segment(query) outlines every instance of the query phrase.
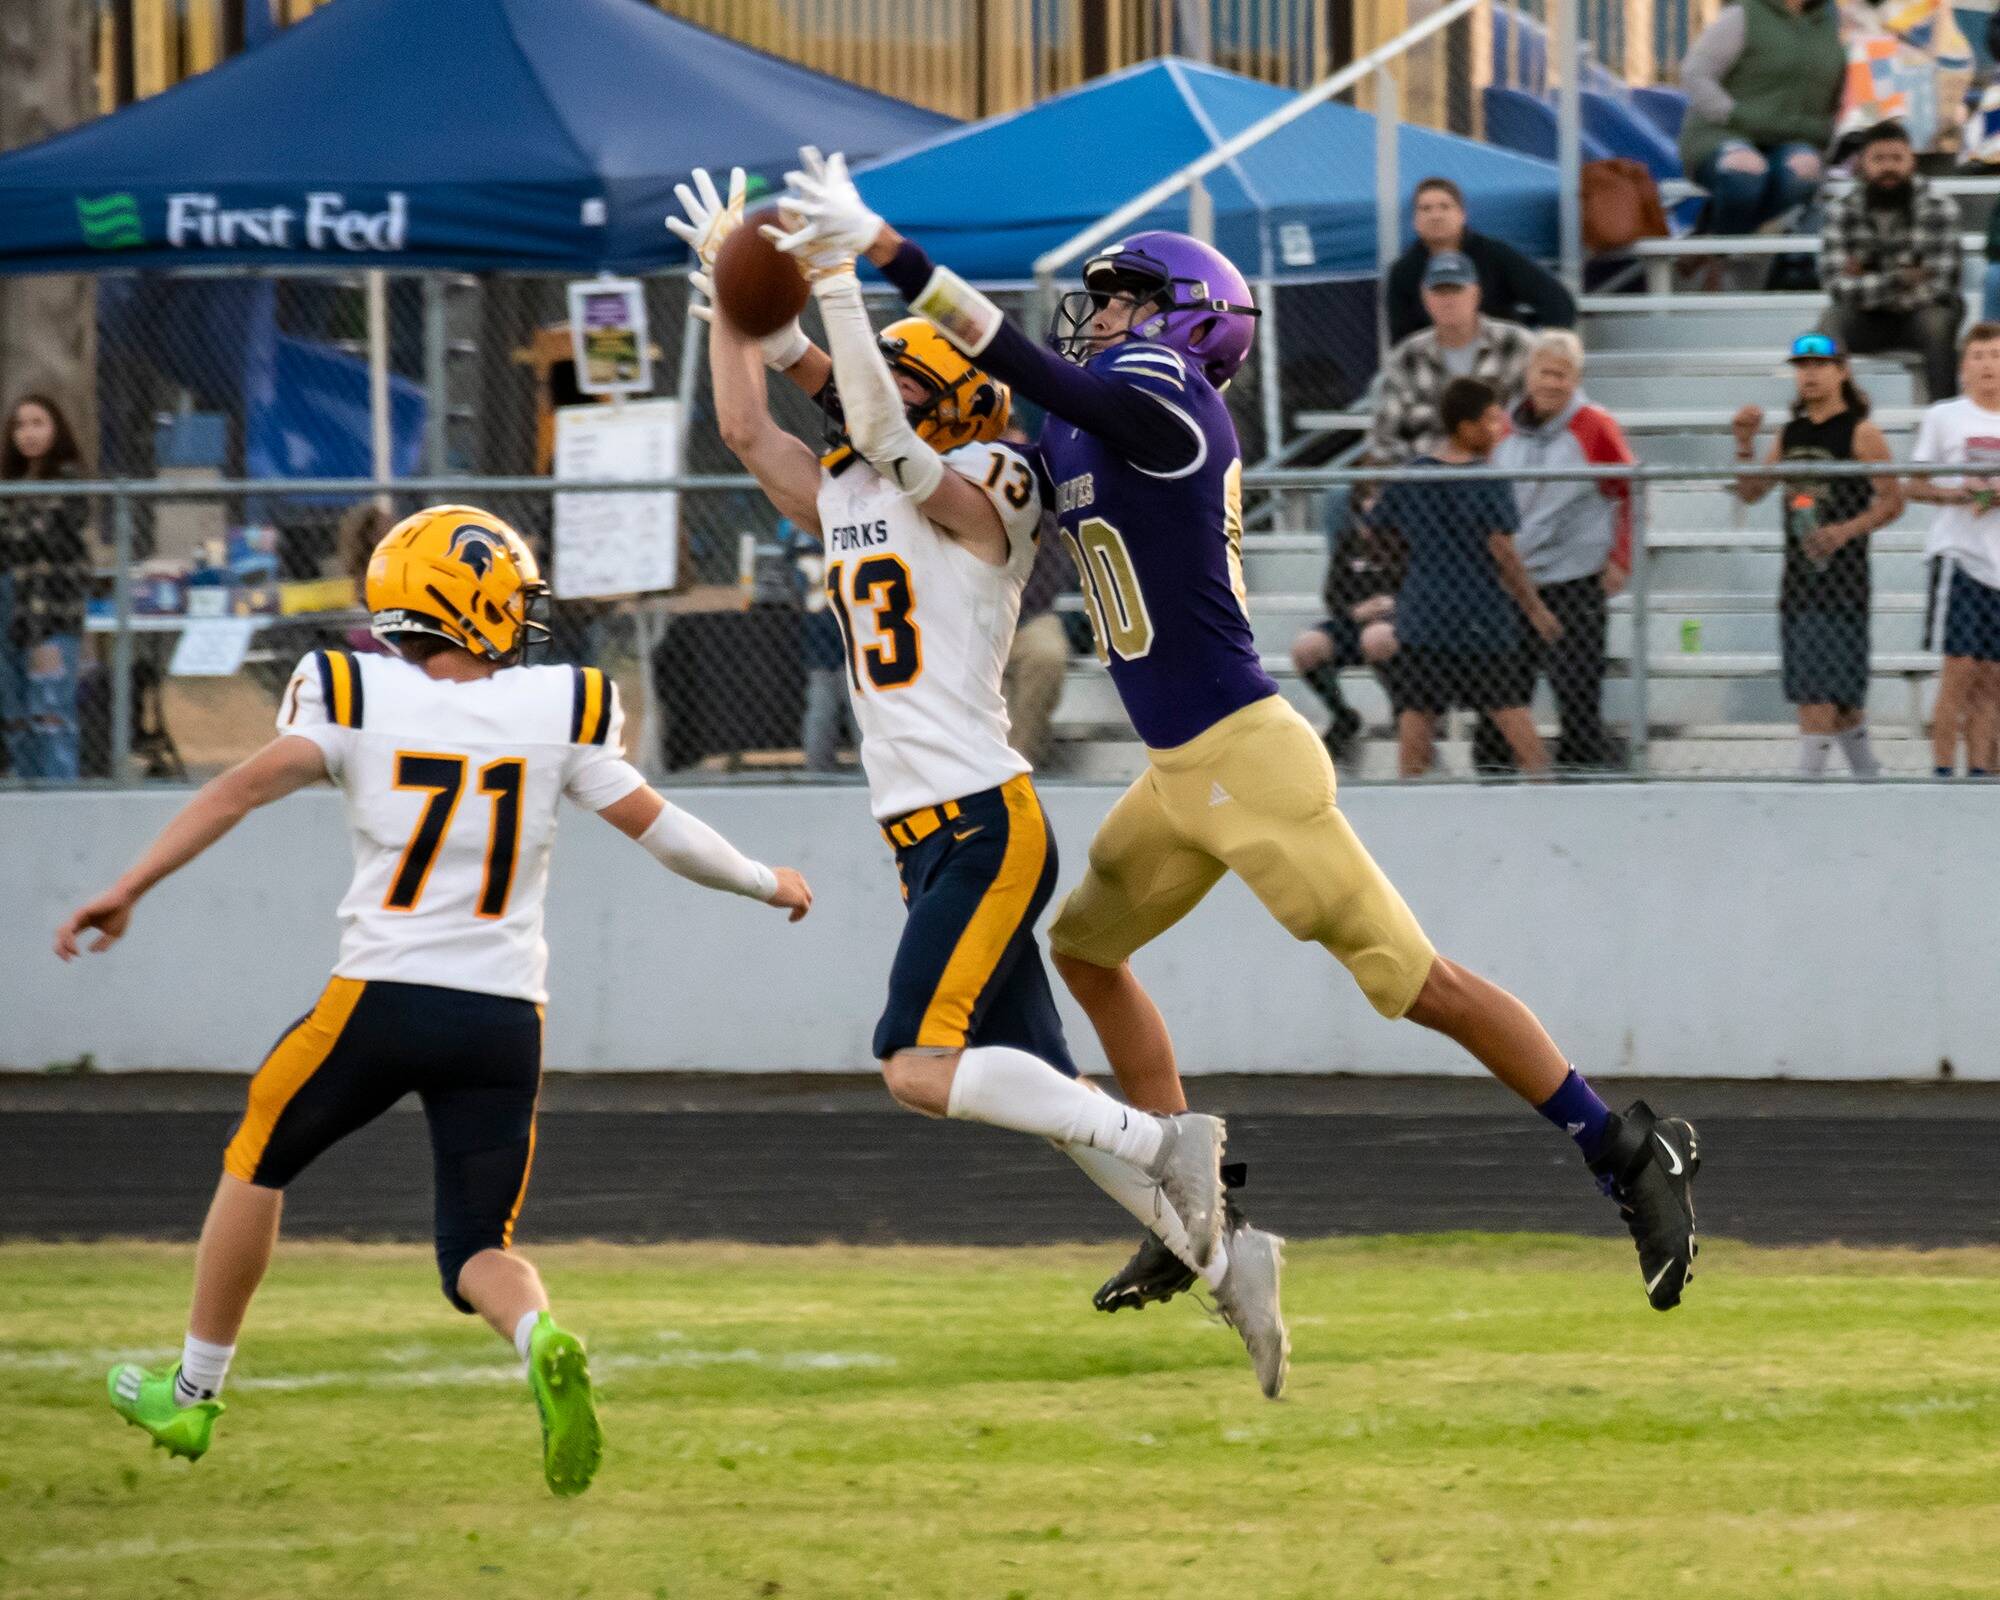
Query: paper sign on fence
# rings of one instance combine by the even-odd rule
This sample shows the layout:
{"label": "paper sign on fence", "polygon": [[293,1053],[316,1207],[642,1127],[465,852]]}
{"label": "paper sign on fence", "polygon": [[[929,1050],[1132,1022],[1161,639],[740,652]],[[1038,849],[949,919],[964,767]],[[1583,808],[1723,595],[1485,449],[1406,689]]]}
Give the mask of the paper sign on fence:
{"label": "paper sign on fence", "polygon": [[243,666],[252,638],[264,619],[256,617],[217,616],[190,619],[179,637],[169,665],[169,675],[176,677],[225,677],[234,675]]}
{"label": "paper sign on fence", "polygon": [[[554,498],[554,591],[563,599],[611,597],[672,589],[677,582],[678,500],[674,493],[558,493]],[[671,477],[679,470],[680,412],[678,400],[662,399],[618,405],[588,405],[560,408],[556,414],[555,476],[559,479],[644,480]]]}

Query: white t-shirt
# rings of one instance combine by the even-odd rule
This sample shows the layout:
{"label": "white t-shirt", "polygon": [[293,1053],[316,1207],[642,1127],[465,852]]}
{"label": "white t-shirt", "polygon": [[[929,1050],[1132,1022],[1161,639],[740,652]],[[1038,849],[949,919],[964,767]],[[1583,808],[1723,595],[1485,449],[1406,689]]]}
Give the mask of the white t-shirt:
{"label": "white t-shirt", "polygon": [[940,531],[900,489],[859,458],[839,474],[824,471],[817,500],[824,544],[826,593],[835,600],[848,656],[848,678],[873,813],[881,821],[998,786],[1031,768],[1008,744],[1009,722],[1001,685],[1026,579],[1034,560],[1041,510],[1038,483],[1028,462],[1003,444],[971,444],[945,454],[947,464],[987,491],[1009,537],[1010,559],[996,567]]}
{"label": "white t-shirt", "polygon": [[638,789],[645,780],[622,756],[622,713],[614,683],[598,669],[557,666],[513,667],[470,682],[439,680],[399,657],[316,650],[301,660],[279,706],[278,730],[316,742],[345,801],[356,871],[339,909],[343,932],[335,976],[430,985],[546,1001],[545,891],[560,799],[597,812]]}
{"label": "white t-shirt", "polygon": [[[1929,406],[1923,416],[1911,459],[1918,462],[1963,463],[1987,468],[1977,477],[1939,477],[1926,480],[1943,488],[1984,481],[2000,491],[2000,412],[1988,411],[1963,396]],[[1938,506],[1926,544],[1926,554],[1948,556],[1972,578],[1991,587],[2000,588],[2000,505],[1983,513],[1973,505]]]}

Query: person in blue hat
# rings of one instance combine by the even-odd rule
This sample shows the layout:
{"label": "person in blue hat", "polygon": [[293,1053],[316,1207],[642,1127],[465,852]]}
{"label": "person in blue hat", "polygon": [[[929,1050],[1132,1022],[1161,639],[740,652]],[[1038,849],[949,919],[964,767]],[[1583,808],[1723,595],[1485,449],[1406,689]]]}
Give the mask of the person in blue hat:
{"label": "person in blue hat", "polygon": [[[1785,697],[1797,707],[1801,776],[1820,778],[1837,744],[1856,777],[1878,776],[1881,764],[1870,746],[1866,718],[1870,639],[1869,536],[1901,513],[1904,495],[1894,475],[1787,479],[1741,475],[1732,486],[1739,500],[1754,505],[1777,488],[1783,509],[1784,555],[1779,601],[1782,669]],[[1798,397],[1765,458],[1769,464],[1826,461],[1891,461],[1891,451],[1879,427],[1869,419],[1870,401],[1852,380],[1845,352],[1831,335],[1814,331],[1795,338],[1788,354]],[[1747,403],[1733,418],[1737,461],[1750,463],[1764,415],[1760,407]]]}

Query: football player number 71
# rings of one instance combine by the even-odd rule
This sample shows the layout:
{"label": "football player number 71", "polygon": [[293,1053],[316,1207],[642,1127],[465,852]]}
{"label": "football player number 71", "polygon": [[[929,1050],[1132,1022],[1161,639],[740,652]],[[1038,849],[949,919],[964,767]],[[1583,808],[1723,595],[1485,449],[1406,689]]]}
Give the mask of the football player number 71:
{"label": "football player number 71", "polygon": [[[386,909],[408,911],[416,908],[465,788],[468,762],[462,755],[401,752],[396,757],[396,788],[430,793],[404,852],[384,903]],[[491,822],[483,876],[476,913],[484,919],[504,916],[519,847],[522,791],[527,763],[519,758],[502,758],[483,765],[477,775],[479,792],[491,797]]]}

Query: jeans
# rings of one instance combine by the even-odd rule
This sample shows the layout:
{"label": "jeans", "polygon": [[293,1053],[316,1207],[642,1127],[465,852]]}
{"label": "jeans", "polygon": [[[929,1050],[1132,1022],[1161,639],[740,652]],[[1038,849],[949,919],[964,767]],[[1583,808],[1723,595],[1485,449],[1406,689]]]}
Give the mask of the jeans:
{"label": "jeans", "polygon": [[[1727,235],[1754,233],[1764,223],[1810,202],[1820,183],[1820,173],[1806,179],[1792,170],[1791,163],[1798,156],[1810,156],[1817,164],[1821,154],[1815,146],[1802,142],[1763,147],[1753,146],[1741,139],[1727,139],[1699,167],[1694,177],[1709,194],[1706,232]],[[1722,163],[1734,152],[1748,152],[1763,158],[1764,170],[1753,172],[1727,170]]]}
{"label": "jeans", "polygon": [[[14,580],[0,574],[0,716],[13,777],[18,779],[63,782],[75,781],[79,775],[77,699],[81,638],[76,635],[56,636],[39,647],[22,648],[13,643]],[[36,666],[36,656],[53,650],[55,663]]]}
{"label": "jeans", "polygon": [[807,770],[825,773],[838,771],[840,750],[850,742],[851,717],[846,674],[842,669],[809,667],[806,674],[801,738]]}
{"label": "jeans", "polygon": [[1987,265],[1984,280],[1981,319],[1987,321],[2000,320],[2000,260]]}
{"label": "jeans", "polygon": [[1963,302],[1955,297],[1947,304],[1926,306],[1908,313],[1866,310],[1834,304],[1822,317],[1821,330],[1838,338],[1850,353],[1911,352],[1919,355],[1924,363],[1927,399],[1934,403],[1958,394],[1958,339],[1964,311]]}

